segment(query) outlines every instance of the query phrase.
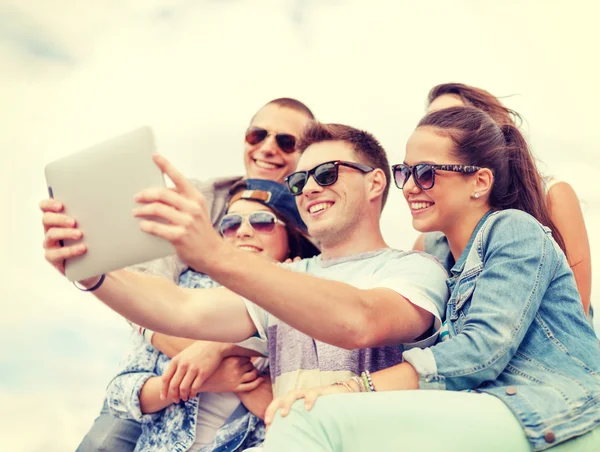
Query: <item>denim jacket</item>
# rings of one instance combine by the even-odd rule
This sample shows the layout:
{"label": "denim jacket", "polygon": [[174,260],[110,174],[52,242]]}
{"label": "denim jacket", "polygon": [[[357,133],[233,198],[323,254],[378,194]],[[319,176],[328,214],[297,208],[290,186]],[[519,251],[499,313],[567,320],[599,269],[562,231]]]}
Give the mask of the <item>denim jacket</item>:
{"label": "denim jacket", "polygon": [[[551,236],[551,232],[526,213],[516,210],[503,210],[485,215],[476,227],[465,250],[450,270],[451,276],[447,281],[451,294],[446,310],[447,339],[427,349],[414,349],[404,352],[404,358],[418,371],[421,389],[473,390],[491,394],[501,399],[519,420],[534,450],[543,450],[591,430],[600,424],[600,347],[594,332],[586,320],[573,275],[565,256]],[[450,262],[441,253],[436,254],[444,262]]]}
{"label": "denim jacket", "polygon": [[[171,405],[156,413],[142,414],[139,399],[141,388],[149,378],[162,375],[170,362],[170,358],[145,341],[143,336],[135,334],[133,347],[125,359],[118,374],[109,384],[107,390],[107,403],[112,414],[121,418],[132,419],[140,422],[142,431],[135,448],[135,452],[168,451],[182,452],[189,450],[195,439],[198,407],[203,395]],[[240,403],[238,408],[218,431],[213,443],[202,448],[202,452],[214,452],[242,450],[261,444],[265,435],[264,423],[250,412]],[[180,286],[194,288],[206,288],[219,286],[206,275],[189,270],[181,275]]]}

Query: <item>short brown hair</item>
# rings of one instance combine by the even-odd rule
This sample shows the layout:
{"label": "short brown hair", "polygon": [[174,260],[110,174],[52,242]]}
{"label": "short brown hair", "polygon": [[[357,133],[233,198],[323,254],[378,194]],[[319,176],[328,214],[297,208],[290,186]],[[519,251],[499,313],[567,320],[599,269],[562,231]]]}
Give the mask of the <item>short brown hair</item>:
{"label": "short brown hair", "polygon": [[303,103],[298,100],[291,98],[278,98],[268,102],[268,103],[263,106],[264,107],[271,104],[276,105],[282,108],[286,108],[294,110],[304,114],[310,119],[314,121],[315,117],[311,110]]}
{"label": "short brown hair", "polygon": [[341,141],[351,146],[360,162],[382,170],[386,178],[386,186],[383,193],[382,200],[382,210],[387,199],[389,191],[391,176],[390,167],[385,150],[374,136],[368,132],[354,128],[350,126],[339,124],[325,124],[314,121],[306,126],[300,138],[297,148],[300,152],[304,152],[310,145],[326,141]]}

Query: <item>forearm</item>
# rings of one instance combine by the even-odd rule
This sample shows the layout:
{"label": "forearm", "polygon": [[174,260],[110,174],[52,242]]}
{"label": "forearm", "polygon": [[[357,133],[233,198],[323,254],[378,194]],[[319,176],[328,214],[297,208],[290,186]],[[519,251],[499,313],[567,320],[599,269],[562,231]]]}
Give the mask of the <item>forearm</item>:
{"label": "forearm", "polygon": [[264,420],[265,412],[267,408],[273,399],[272,388],[270,381],[265,381],[255,390],[248,392],[243,392],[237,393],[240,400],[248,410],[261,419]]}
{"label": "forearm", "polygon": [[[323,279],[279,267],[250,254],[234,250],[228,250],[227,254],[214,263],[209,270],[211,277],[235,292],[250,300],[290,326],[318,340],[341,347],[351,349],[393,343],[410,342],[425,331],[415,323],[403,317],[390,318],[391,303],[386,304],[368,301],[364,291],[345,283]],[[430,316],[427,325],[432,325]]]}
{"label": "forearm", "polygon": [[412,390],[419,389],[419,375],[410,363],[405,362],[398,365],[371,374],[372,381],[376,391]]}
{"label": "forearm", "polygon": [[[103,283],[92,294],[113,310],[135,323],[158,332],[175,335],[183,330],[189,329],[185,316],[186,309],[189,302],[187,292],[171,282],[161,278],[123,270],[107,273]],[[93,283],[87,281],[82,283],[89,286]]]}
{"label": "forearm", "polygon": [[139,274],[123,270],[108,273],[104,282],[93,294],[112,309],[133,322],[155,331],[168,335],[199,340],[208,340],[224,342],[238,342],[252,335],[255,331],[243,304],[239,296],[223,289],[184,289],[162,278]]}
{"label": "forearm", "polygon": [[160,377],[156,376],[148,379],[141,389],[139,399],[141,412],[144,414],[148,414],[157,412],[169,406],[172,402],[168,399],[160,399],[160,392],[162,383]]}
{"label": "forearm", "polygon": [[166,355],[172,358],[189,346],[199,341],[194,341],[196,340],[171,336],[160,333],[154,333],[151,342],[153,346]]}

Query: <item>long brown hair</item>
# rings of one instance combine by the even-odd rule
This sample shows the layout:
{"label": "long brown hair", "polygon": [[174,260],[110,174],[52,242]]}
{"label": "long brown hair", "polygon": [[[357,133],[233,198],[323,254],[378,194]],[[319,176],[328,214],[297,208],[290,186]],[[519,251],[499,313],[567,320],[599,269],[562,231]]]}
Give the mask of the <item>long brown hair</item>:
{"label": "long brown hair", "polygon": [[489,114],[496,123],[501,126],[510,125],[520,126],[522,123],[522,118],[517,112],[504,106],[496,97],[487,91],[479,88],[460,83],[447,83],[437,85],[430,90],[428,97],[428,106],[437,98],[443,95],[450,94],[458,96],[465,105],[477,108]]}
{"label": "long brown hair", "polygon": [[516,209],[524,211],[536,218],[540,223],[550,228],[555,239],[565,253],[564,240],[552,221],[544,195],[540,177],[527,143],[520,131],[513,123],[500,125],[479,108],[461,106],[448,108],[429,113],[419,122],[418,127],[429,126],[435,128],[437,133],[450,138],[454,145],[453,154],[464,163],[491,169],[494,175],[494,179],[489,199],[490,206],[497,209]]}

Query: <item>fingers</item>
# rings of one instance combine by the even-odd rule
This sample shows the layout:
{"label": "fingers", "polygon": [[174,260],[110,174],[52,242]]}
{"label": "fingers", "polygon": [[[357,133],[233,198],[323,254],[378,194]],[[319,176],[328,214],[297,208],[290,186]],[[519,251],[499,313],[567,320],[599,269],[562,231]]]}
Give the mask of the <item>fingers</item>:
{"label": "fingers", "polygon": [[45,255],[45,259],[53,265],[56,266],[62,266],[63,261],[70,258],[84,254],[86,251],[86,246],[83,244],[78,244],[76,245],[58,248],[50,248],[46,250]]}
{"label": "fingers", "polygon": [[189,397],[196,397],[205,381],[204,375],[202,373],[198,373],[191,386]]}
{"label": "fingers", "polygon": [[187,401],[190,395],[191,391],[191,387],[196,378],[198,374],[198,370],[195,366],[191,366],[186,373],[179,387],[179,395],[182,401]]}
{"label": "fingers", "polygon": [[241,383],[245,383],[256,380],[258,376],[258,371],[254,368],[252,368],[252,369],[246,372],[241,376],[240,381]]}
{"label": "fingers", "polygon": [[80,230],[72,228],[58,228],[54,227],[49,229],[46,233],[44,238],[43,247],[46,249],[57,247],[59,240],[76,240],[82,238],[82,233]]}
{"label": "fingers", "polygon": [[168,389],[170,385],[171,381],[177,370],[178,361],[174,359],[169,363],[167,368],[163,374],[161,378],[162,384],[161,386],[160,397],[161,400],[166,400],[168,393]]}
{"label": "fingers", "polygon": [[51,212],[45,212],[42,218],[42,222],[45,232],[54,227],[59,228],[72,228],[76,225],[76,221],[73,218],[63,214]]}
{"label": "fingers", "polygon": [[316,400],[319,396],[320,392],[316,390],[310,390],[306,392],[304,399],[305,401],[304,406],[306,411],[310,411],[314,405]]}
{"label": "fingers", "polygon": [[185,226],[189,226],[194,220],[193,216],[187,213],[178,210],[170,206],[157,202],[150,203],[140,206],[133,209],[133,213],[135,217],[157,217],[166,220],[172,224]]}
{"label": "fingers", "polygon": [[181,211],[186,211],[194,214],[200,211],[200,209],[197,202],[184,197],[174,190],[166,188],[150,188],[141,191],[134,196],[134,201],[141,203],[149,203],[156,202],[171,206]]}
{"label": "fingers", "polygon": [[264,382],[264,378],[263,377],[259,377],[254,379],[254,380],[247,383],[243,383],[239,385],[238,386],[234,391],[235,392],[248,392],[252,391],[256,389]]}
{"label": "fingers", "polygon": [[45,199],[40,202],[39,205],[40,209],[44,212],[58,212],[62,211],[64,207],[61,202],[58,201],[50,198],[49,199]]}
{"label": "fingers", "polygon": [[145,220],[140,221],[140,229],[145,232],[150,234],[164,239],[170,242],[176,242],[185,235],[186,231],[185,227],[181,226],[163,224],[155,221]]}
{"label": "fingers", "polygon": [[175,374],[171,380],[168,391],[168,397],[175,403],[179,403],[181,397],[180,396],[179,389],[188,369],[187,363],[180,362],[175,373]]}
{"label": "fingers", "polygon": [[304,398],[304,391],[300,390],[292,391],[284,396],[276,399],[270,404],[265,413],[265,423],[268,427],[271,424],[277,411],[279,410],[282,417],[287,416],[291,407],[295,401],[299,399]]}
{"label": "fingers", "polygon": [[197,191],[195,188],[168,160],[162,156],[158,154],[153,154],[153,160],[157,166],[161,169],[161,171],[169,177],[175,185],[179,191],[187,194],[191,194]]}

